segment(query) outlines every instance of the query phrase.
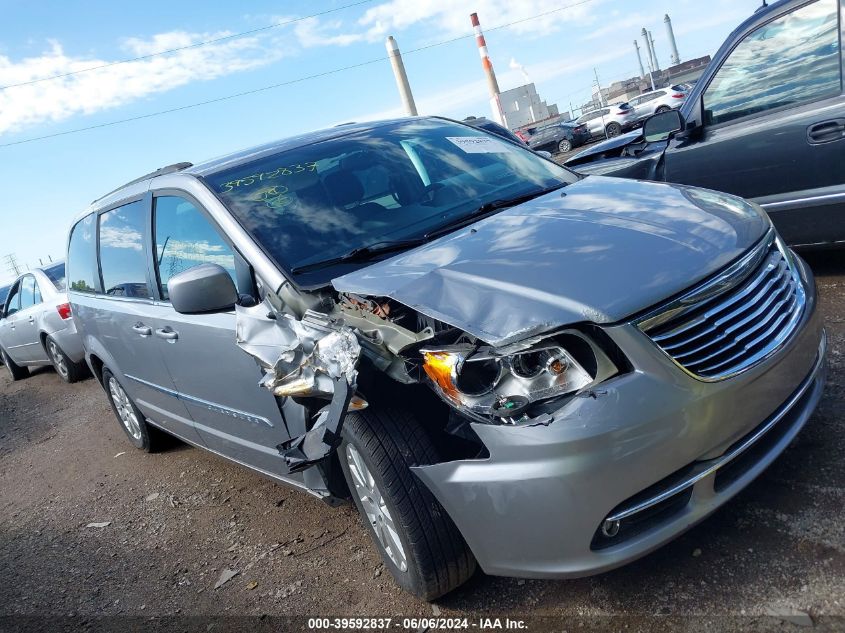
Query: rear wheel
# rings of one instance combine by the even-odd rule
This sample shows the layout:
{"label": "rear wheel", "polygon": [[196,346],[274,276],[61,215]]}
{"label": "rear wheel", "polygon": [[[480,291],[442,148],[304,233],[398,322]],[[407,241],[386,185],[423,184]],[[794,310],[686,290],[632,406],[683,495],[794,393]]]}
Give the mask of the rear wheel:
{"label": "rear wheel", "polygon": [[607,138],[612,138],[617,136],[621,133],[622,129],[620,124],[615,122],[610,122],[606,127],[606,134]]}
{"label": "rear wheel", "polygon": [[342,469],[359,512],[386,566],[402,588],[426,600],[432,600],[456,588],[471,577],[476,567],[476,562],[459,531],[437,500],[410,470],[411,466],[435,463],[437,459],[434,447],[417,421],[407,412],[391,408],[378,411],[371,409],[347,415],[343,428],[343,439],[338,454]]}
{"label": "rear wheel", "polygon": [[558,147],[559,152],[566,153],[572,150],[572,145],[569,139],[564,139],[559,142]]}
{"label": "rear wheel", "polygon": [[57,373],[65,382],[74,383],[80,380],[84,377],[84,368],[81,364],[72,362],[52,338],[48,336],[45,341],[48,354]]}
{"label": "rear wheel", "polygon": [[113,410],[121,427],[135,447],[148,452],[154,452],[159,449],[164,438],[163,433],[149,425],[142,413],[132,401],[122,386],[108,369],[104,369],[102,373],[102,382]]}
{"label": "rear wheel", "polygon": [[661,105],[656,109],[655,113],[658,114],[669,111],[671,108],[665,105]]}
{"label": "rear wheel", "polygon": [[28,376],[29,372],[27,368],[19,366],[10,358],[4,349],[0,348],[0,355],[2,355],[3,361],[11,380],[14,381],[20,380]]}

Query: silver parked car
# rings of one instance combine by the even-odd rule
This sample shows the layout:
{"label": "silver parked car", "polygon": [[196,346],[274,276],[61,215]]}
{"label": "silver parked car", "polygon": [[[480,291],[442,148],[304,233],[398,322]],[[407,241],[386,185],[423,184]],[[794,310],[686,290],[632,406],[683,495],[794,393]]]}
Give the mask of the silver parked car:
{"label": "silver parked car", "polygon": [[332,503],[352,499],[384,562],[401,587],[429,600],[467,581],[478,564],[487,574],[561,579],[599,573],[646,555],[716,510],[757,477],[803,428],[822,395],[826,348],[811,271],[781,240],[760,207],[729,195],[682,186],[577,175],[532,152],[460,123],[438,118],[413,118],[345,126],[299,136],[196,165],[181,163],[144,176],[97,201],[77,218],[68,241],[70,299],[89,365],[104,388],[122,429],[138,449],[154,450],[163,431]]}
{"label": "silver parked car", "polygon": [[685,102],[688,91],[678,84],[664,89],[644,93],[627,101],[634,110],[635,116],[637,121],[641,121],[655,114],[673,109],[677,109]]}
{"label": "silver parked car", "polygon": [[591,137],[595,138],[600,137],[613,138],[626,131],[632,130],[637,120],[633,109],[627,102],[608,106],[585,113],[575,121],[577,126],[586,125]]}
{"label": "silver parked car", "polygon": [[67,382],[75,382],[87,374],[82,344],[74,323],[65,285],[65,263],[59,262],[27,273],[19,277],[11,286],[0,311],[0,355],[12,380],[18,380],[28,375],[28,367],[53,365],[60,377]]}

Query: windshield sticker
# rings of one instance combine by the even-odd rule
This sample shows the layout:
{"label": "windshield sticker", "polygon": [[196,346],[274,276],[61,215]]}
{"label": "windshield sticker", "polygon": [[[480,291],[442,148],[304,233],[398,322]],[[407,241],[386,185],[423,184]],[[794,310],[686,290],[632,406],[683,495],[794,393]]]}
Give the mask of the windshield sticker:
{"label": "windshield sticker", "polygon": [[263,181],[305,173],[317,171],[317,162],[308,162],[306,163],[280,167],[274,170],[270,171],[253,174],[249,176],[224,183],[220,191],[222,193],[228,193],[239,187],[248,187]]}
{"label": "windshield sticker", "polygon": [[466,153],[501,153],[510,152],[511,148],[507,144],[492,138],[472,136],[466,137],[447,137],[445,138],[461,149]]}
{"label": "windshield sticker", "polygon": [[265,203],[270,209],[282,209],[290,205],[293,201],[291,196],[287,195],[290,190],[286,187],[277,185],[266,189],[258,193],[256,199]]}

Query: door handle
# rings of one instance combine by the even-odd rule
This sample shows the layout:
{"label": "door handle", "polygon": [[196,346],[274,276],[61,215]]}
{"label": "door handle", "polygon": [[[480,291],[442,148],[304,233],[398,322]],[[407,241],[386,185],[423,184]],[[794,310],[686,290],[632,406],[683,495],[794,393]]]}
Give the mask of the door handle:
{"label": "door handle", "polygon": [[835,119],[816,123],[808,127],[807,134],[807,139],[810,144],[819,144],[833,141],[845,138],[845,119]]}
{"label": "door handle", "polygon": [[149,326],[143,325],[145,324],[139,322],[134,325],[131,329],[143,337],[151,336],[152,330]]}
{"label": "door handle", "polygon": [[169,327],[164,327],[166,328],[157,329],[155,333],[157,337],[170,341],[174,341],[178,339],[178,333]]}
{"label": "door handle", "polygon": [[28,322],[31,324],[34,324],[35,322],[35,320],[33,316],[31,316],[28,318]]}

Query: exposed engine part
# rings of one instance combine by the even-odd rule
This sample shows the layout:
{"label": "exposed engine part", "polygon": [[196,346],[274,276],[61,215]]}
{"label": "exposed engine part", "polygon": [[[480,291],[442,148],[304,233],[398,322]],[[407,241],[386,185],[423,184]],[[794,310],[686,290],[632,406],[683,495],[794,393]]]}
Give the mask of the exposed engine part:
{"label": "exposed engine part", "polygon": [[[237,306],[237,344],[255,359],[265,372],[259,384],[280,397],[292,396],[331,397],[330,405],[322,410],[316,424],[306,433],[282,443],[277,447],[291,472],[299,471],[329,456],[339,444],[343,421],[357,386],[357,365],[362,350],[354,331],[322,314],[307,310],[301,321],[275,310],[268,299],[253,307]],[[359,398],[356,406],[360,408],[363,401]]]}

